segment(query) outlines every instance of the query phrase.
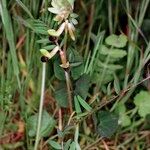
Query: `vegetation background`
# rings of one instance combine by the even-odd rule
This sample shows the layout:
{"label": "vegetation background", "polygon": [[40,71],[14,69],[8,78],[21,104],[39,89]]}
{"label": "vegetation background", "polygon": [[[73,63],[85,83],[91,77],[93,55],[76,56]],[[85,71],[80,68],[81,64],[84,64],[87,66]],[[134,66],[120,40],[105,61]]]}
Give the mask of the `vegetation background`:
{"label": "vegetation background", "polygon": [[76,150],[74,149],[93,150],[129,150],[150,150],[150,48],[150,0],[75,0],[75,5],[74,12],[79,15],[77,19],[79,23],[75,26],[76,30],[75,34],[76,40],[72,41],[68,38],[67,54],[71,67],[69,71],[73,88],[72,100],[74,113],[70,114],[67,102],[67,93],[63,69],[59,66],[60,61],[57,55],[52,59],[46,62],[46,74],[43,74],[44,67],[41,57],[40,49],[43,48],[47,50],[53,49],[54,45],[48,35],[47,30],[53,28],[57,29],[58,25],[53,19],[54,15],[47,10],[51,5],[51,0],[0,0],[0,150],[10,149],[15,150],[36,150],[35,146],[37,126],[42,80],[45,79],[44,102],[42,120],[39,139],[38,149],[44,150],[53,149]]}

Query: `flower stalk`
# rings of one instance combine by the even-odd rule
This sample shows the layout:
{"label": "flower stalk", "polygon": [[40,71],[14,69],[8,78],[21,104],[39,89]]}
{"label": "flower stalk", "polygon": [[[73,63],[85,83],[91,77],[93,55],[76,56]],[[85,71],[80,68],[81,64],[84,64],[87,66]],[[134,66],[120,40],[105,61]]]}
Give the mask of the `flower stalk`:
{"label": "flower stalk", "polygon": [[[66,80],[67,91],[68,97],[68,101],[70,112],[71,115],[73,111],[72,104],[72,86],[69,71],[69,66],[70,68],[69,62],[67,59],[67,43],[69,36],[74,42],[75,40],[75,25],[79,22],[75,19],[79,16],[74,13],[73,12],[74,4],[74,0],[62,0],[56,1],[58,0],[52,0],[51,5],[53,6],[47,9],[52,13],[56,14],[55,18],[54,16],[54,21],[57,21],[59,26],[57,30],[53,29],[49,29],[48,32],[51,38],[52,37],[56,38],[57,40],[54,41],[55,46],[56,45],[54,49],[49,52],[47,50],[43,49],[41,49],[41,53],[49,59],[50,59],[53,57],[59,52],[59,54],[61,62],[60,66],[64,69],[65,76]],[[64,42],[62,46],[59,45],[58,40],[63,33],[64,33]]]}

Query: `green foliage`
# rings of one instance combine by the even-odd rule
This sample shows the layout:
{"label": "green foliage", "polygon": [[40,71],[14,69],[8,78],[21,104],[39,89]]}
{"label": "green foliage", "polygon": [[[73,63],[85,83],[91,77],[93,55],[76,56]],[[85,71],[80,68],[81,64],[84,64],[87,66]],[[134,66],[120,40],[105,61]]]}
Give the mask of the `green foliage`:
{"label": "green foliage", "polygon": [[[114,79],[114,84],[116,88],[116,78],[114,78],[114,74],[116,74],[118,71],[123,69],[122,63],[120,63],[118,62],[122,60],[121,59],[127,55],[127,53],[124,49],[118,49],[121,48],[125,47],[126,43],[127,43],[127,39],[125,35],[121,35],[119,36],[115,35],[111,35],[105,39],[106,43],[112,47],[105,46],[104,44],[100,45],[99,50],[100,48],[98,55],[98,60],[96,61],[95,68],[93,76],[94,80],[95,83],[99,83],[101,86],[101,84],[105,84],[113,80]],[[117,47],[118,48],[114,48],[113,46]],[[118,41],[115,40],[119,39],[118,40]]]}
{"label": "green foliage", "polygon": [[75,109],[77,113],[81,113],[82,112],[81,109],[80,104],[85,110],[89,111],[93,110],[92,109],[87,102],[83,99],[81,99],[83,98],[78,95],[74,97],[75,107]]}
{"label": "green foliage", "polygon": [[1,121],[0,130],[0,135],[1,137],[3,132],[5,120],[6,118],[6,114],[2,111],[0,111],[0,123]]}
{"label": "green foliage", "polygon": [[11,18],[7,8],[7,1],[5,0],[1,1],[0,2],[0,14],[4,28],[4,29],[6,36],[7,39],[9,44],[10,50],[12,61],[13,66],[12,64],[14,74],[16,77],[18,82],[18,86],[20,89],[19,73],[19,66],[16,53],[16,49],[15,45],[14,36],[13,28]]}
{"label": "green foliage", "polygon": [[123,34],[122,34],[118,36],[114,34],[113,34],[109,36],[105,39],[106,44],[109,44],[107,45],[113,46],[118,48],[122,48],[126,46],[127,41],[127,37]]}
{"label": "green foliage", "polygon": [[120,87],[119,79],[118,79],[116,75],[114,75],[114,88],[116,93],[119,94],[121,90]]}
{"label": "green foliage", "polygon": [[60,86],[56,89],[55,94],[55,98],[58,104],[62,107],[68,107],[68,103],[67,99],[68,95],[67,94],[67,90],[66,83],[64,82],[62,82],[58,85]]}
{"label": "green foliage", "polygon": [[69,150],[70,146],[70,145],[72,141],[70,138],[65,144],[64,146],[64,150]]}
{"label": "green foliage", "polygon": [[80,95],[83,99],[87,99],[86,98],[88,94],[88,91],[91,84],[90,77],[88,75],[84,74],[75,82],[75,91],[74,89],[75,94]]}
{"label": "green foliage", "polygon": [[[56,123],[53,117],[52,117],[47,113],[49,112],[43,111],[42,120],[42,122],[40,132],[40,137],[47,137],[49,134],[50,136],[50,134],[54,128]],[[35,137],[37,128],[38,116],[38,114],[37,114],[30,116],[27,120],[27,125],[28,133],[30,137]]]}
{"label": "green foliage", "polygon": [[120,58],[122,58],[127,55],[126,51],[122,49],[113,48],[109,48],[104,45],[102,45],[101,48],[100,54],[104,55],[105,56],[110,55],[111,59],[114,59],[112,60],[116,61]]}
{"label": "green foliage", "polygon": [[9,111],[12,106],[12,99],[13,95],[12,90],[13,92],[13,86],[12,88],[13,83],[9,81],[6,81],[2,87],[0,89],[0,103],[1,109],[3,109],[5,111]]}
{"label": "green foliage", "polygon": [[54,62],[53,66],[54,64],[54,71],[55,77],[59,79],[60,80],[65,80],[65,75],[64,71],[62,67],[60,67],[60,61],[58,59],[58,57]]}
{"label": "green foliage", "polygon": [[72,49],[71,48],[68,52],[68,58],[71,66],[70,70],[71,68],[71,75],[74,80],[78,79],[83,73],[84,68],[83,59],[81,55],[76,50]]}
{"label": "green foliage", "polygon": [[[88,91],[90,86],[91,85],[89,76],[85,74],[84,74],[76,81],[75,81],[73,86],[75,87],[74,90],[73,96],[75,95],[79,95],[77,96],[81,98],[80,99],[85,99],[83,100],[81,100],[81,102],[85,100],[87,96],[88,95]],[[67,90],[66,83],[64,82],[60,82],[59,86],[58,87],[55,92],[55,98],[58,103],[61,107],[66,107],[68,106],[67,97]],[[62,79],[65,80],[65,76],[63,79],[63,75],[64,73],[62,68],[62,70],[59,74],[57,71],[57,76],[55,76],[60,78],[58,79]],[[77,108],[80,108],[76,106],[80,105],[77,103],[80,103],[80,101],[80,100],[75,102],[76,109]],[[58,65],[55,66],[57,67],[53,70],[57,70],[55,69],[58,68]],[[79,111],[81,110],[77,109],[77,112],[81,112]],[[56,74],[56,71],[55,72]]]}
{"label": "green foliage", "polygon": [[118,103],[116,108],[115,111],[119,116],[119,124],[124,127],[129,126],[131,123],[131,119],[130,118],[126,113],[126,108],[124,104],[120,102],[121,103]]}
{"label": "green foliage", "polygon": [[70,150],[76,150],[76,143],[73,141],[70,145]]}
{"label": "green foliage", "polygon": [[49,140],[48,142],[51,146],[52,147],[56,149],[57,150],[61,150],[62,148],[60,144],[57,144],[59,143],[52,140]]}
{"label": "green foliage", "polygon": [[100,135],[100,136],[109,138],[110,137],[115,133],[118,127],[118,116],[116,114],[106,111],[99,111],[97,115],[97,130]]}
{"label": "green foliage", "polygon": [[146,115],[150,114],[150,93],[146,91],[142,91],[134,97],[134,102],[137,108],[138,108],[138,112],[141,117],[146,117]]}
{"label": "green foliage", "polygon": [[[0,149],[34,149],[33,147],[37,126],[38,113],[37,106],[40,95],[42,70],[39,51],[41,48],[42,55],[48,56],[51,60],[46,62],[46,84],[44,96],[44,107],[47,111],[43,112],[40,134],[41,144],[39,148],[61,149],[62,142],[65,150],[80,150],[80,145],[82,149],[102,149],[101,144],[94,143],[102,137],[111,137],[110,143],[120,149],[134,149],[136,144],[136,149],[147,149],[147,136],[150,127],[150,112],[148,79],[142,79],[149,75],[149,67],[148,63],[150,58],[149,25],[149,0],[136,1],[102,0],[91,0],[78,2],[74,0],[38,0],[34,1],[24,0],[17,0],[13,1],[3,0],[0,3],[0,42],[0,72]],[[59,51],[53,51],[57,44],[59,45],[61,50],[65,49],[69,64],[67,69],[62,67],[62,61],[59,57]],[[73,114],[70,113],[68,108],[68,93],[66,83],[65,70],[70,78],[70,91],[73,103]],[[47,31],[54,31],[50,34],[62,35],[54,39],[57,41],[51,40]],[[21,121],[25,128],[22,135],[20,133],[20,127],[17,123]],[[92,121],[93,113],[96,113],[95,122],[97,131],[93,132],[94,121]],[[61,117],[57,110],[57,103],[61,107],[63,107]],[[65,34],[67,30],[71,38],[76,41],[72,42]],[[116,131],[119,124],[120,129],[115,137],[112,136]],[[102,142],[107,144],[108,149],[112,148],[104,138]],[[75,28],[74,25],[78,24],[77,17],[80,22],[76,29],[76,34],[74,35]],[[62,130],[58,129],[62,119]],[[61,25],[63,23],[61,32],[57,30]],[[138,91],[142,91],[135,96],[132,102],[132,98]],[[73,7],[77,11],[78,15],[73,12]],[[77,131],[76,127],[77,124],[81,126]],[[57,132],[52,132],[54,128],[57,128]],[[123,33],[117,36],[116,33]],[[53,14],[57,14],[54,19]],[[52,8],[49,2],[52,2]],[[134,13],[130,12],[134,9]],[[123,21],[127,19],[127,23]],[[17,135],[13,140],[14,135]],[[19,86],[15,82],[17,81]],[[53,100],[56,100],[56,104]],[[140,90],[145,89],[145,91]]]}
{"label": "green foliage", "polygon": [[[71,49],[69,50],[68,50],[67,54],[69,61],[70,65],[70,69],[71,77],[75,80],[77,79],[83,74],[84,66],[82,58],[76,50]],[[60,80],[65,80],[65,76],[64,71],[62,67],[60,67],[60,60],[57,56],[54,62],[54,72],[56,77]]]}

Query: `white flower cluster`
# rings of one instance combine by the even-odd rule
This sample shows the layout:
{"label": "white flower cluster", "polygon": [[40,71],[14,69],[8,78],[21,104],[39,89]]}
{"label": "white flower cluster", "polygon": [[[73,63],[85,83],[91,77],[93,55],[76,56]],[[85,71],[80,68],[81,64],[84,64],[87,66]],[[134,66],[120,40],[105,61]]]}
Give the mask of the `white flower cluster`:
{"label": "white flower cluster", "polygon": [[49,35],[58,37],[64,32],[62,31],[66,31],[70,36],[72,40],[75,40],[75,36],[74,35],[75,29],[74,25],[75,25],[79,22],[75,19],[79,16],[77,14],[73,13],[73,2],[68,0],[52,0],[51,5],[53,6],[47,9],[52,13],[56,14],[55,18],[53,19],[59,23],[57,24],[61,24],[59,28],[57,29],[59,30],[56,30],[52,29],[48,30]]}

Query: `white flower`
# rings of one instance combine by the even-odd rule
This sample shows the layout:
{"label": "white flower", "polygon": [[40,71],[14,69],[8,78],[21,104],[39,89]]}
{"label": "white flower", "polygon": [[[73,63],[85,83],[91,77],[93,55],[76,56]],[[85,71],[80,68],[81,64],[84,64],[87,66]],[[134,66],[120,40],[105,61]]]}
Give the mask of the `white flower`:
{"label": "white flower", "polygon": [[73,8],[69,2],[67,1],[69,0],[52,0],[51,5],[54,7],[49,7],[48,10],[52,13],[56,14],[56,18],[55,16],[54,20],[59,22],[60,23],[64,20],[68,18],[70,13],[72,13]]}

